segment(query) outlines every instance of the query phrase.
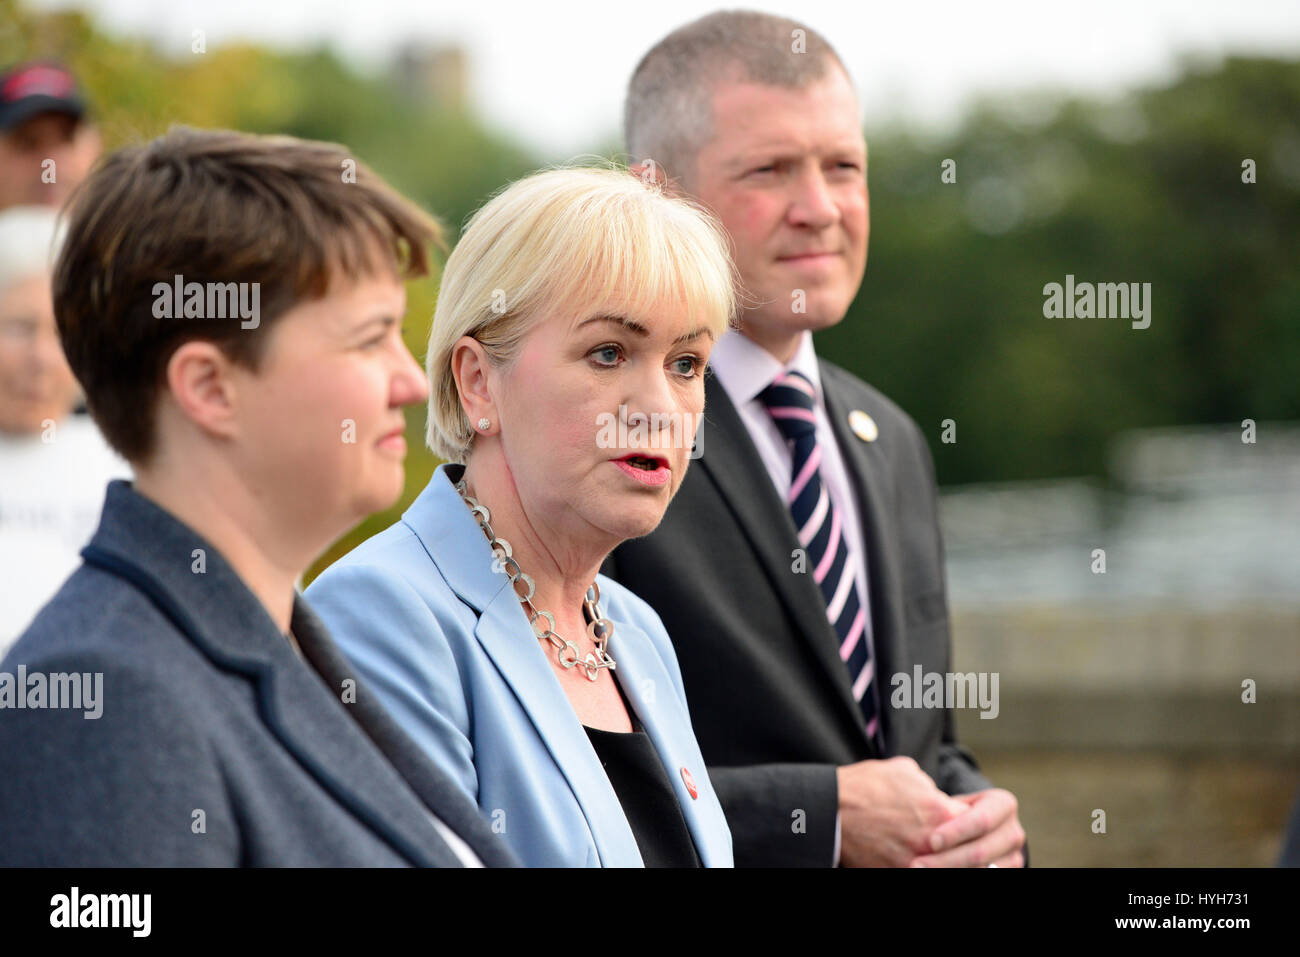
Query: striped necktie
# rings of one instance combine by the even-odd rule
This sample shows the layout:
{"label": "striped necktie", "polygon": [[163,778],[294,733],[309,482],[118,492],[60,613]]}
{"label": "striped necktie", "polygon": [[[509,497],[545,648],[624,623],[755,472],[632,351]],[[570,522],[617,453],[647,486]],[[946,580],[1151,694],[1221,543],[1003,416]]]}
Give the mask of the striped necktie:
{"label": "striped necktie", "polygon": [[869,619],[849,561],[849,546],[842,529],[841,518],[820,475],[822,449],[816,438],[815,393],[809,378],[794,370],[780,375],[759,395],[782,435],[792,446],[792,482],[787,500],[802,547],[806,550],[808,564],[825,601],[829,620],[839,640],[840,656],[847,666],[853,694],[865,718],[868,736],[883,750],[875,692],[872,687],[873,667],[869,645]]}

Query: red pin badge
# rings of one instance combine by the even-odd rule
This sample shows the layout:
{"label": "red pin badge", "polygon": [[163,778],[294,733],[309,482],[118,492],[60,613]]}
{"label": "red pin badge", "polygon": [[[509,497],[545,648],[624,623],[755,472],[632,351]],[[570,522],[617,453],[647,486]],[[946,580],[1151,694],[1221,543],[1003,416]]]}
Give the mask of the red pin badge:
{"label": "red pin badge", "polygon": [[683,781],[692,799],[698,799],[698,789],[690,773],[686,767],[682,767],[680,771]]}

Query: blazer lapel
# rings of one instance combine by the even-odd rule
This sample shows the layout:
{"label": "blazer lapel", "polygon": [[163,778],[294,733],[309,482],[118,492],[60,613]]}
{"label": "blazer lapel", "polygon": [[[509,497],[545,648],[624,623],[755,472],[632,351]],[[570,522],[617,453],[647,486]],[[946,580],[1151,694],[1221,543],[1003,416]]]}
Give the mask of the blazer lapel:
{"label": "blazer lapel", "polygon": [[[354,701],[347,705],[347,710],[429,809],[470,846],[486,866],[512,866],[516,864],[500,839],[493,835],[474,807],[421,752],[365,687],[357,687]],[[295,601],[292,631],[304,654],[330,689],[343,689],[345,680],[355,681],[355,671],[330,638],[324,626],[303,600]]]}
{"label": "blazer lapel", "polygon": [[866,739],[865,722],[853,696],[846,666],[839,656],[838,643],[827,617],[826,603],[811,573],[803,574],[792,572],[792,551],[798,547],[798,537],[788,505],[782,501],[769,479],[768,472],[744,424],[721,383],[710,373],[706,378],[706,396],[703,450],[699,463],[715,484],[753,548],[774,591],[779,595],[799,627],[808,649],[828,679],[836,700]]}
{"label": "blazer lapel", "polygon": [[321,676],[302,666],[302,662],[281,660],[283,652],[294,655],[278,632],[273,636],[287,647],[273,649],[266,666],[253,672],[258,683],[264,720],[282,743],[324,787],[412,862],[424,866],[456,866],[459,862],[428,821],[418,803],[405,799],[391,769],[385,768],[379,755],[356,736],[365,734],[343,711],[342,687],[328,687]]}
{"label": "blazer lapel", "polygon": [[[697,742],[689,732],[691,726],[687,709],[678,705],[671,678],[653,652],[650,638],[632,625],[620,622],[616,628],[611,648],[617,660],[619,684],[654,745],[667,773],[702,863],[706,867],[731,866],[730,848],[720,844],[717,835],[729,832],[717,801],[702,801],[691,796],[681,772],[684,768],[692,777],[700,793],[711,786]],[[638,642],[618,642],[619,635],[629,633],[637,635]],[[664,723],[659,720],[671,707],[673,720]]]}
{"label": "blazer lapel", "polygon": [[584,815],[602,863],[642,860],[633,834],[614,791],[539,642],[532,637],[532,629],[515,592],[505,575],[493,570],[493,557],[488,542],[454,487],[461,474],[460,467],[442,466],[404,517],[452,589],[479,614],[475,636],[513,692],[566,779]]}
{"label": "blazer lapel", "polygon": [[[567,781],[583,812],[602,863],[641,860],[636,841],[616,795],[593,750],[586,733],[551,668],[541,644],[530,637],[531,628],[512,587],[506,584],[484,609],[474,633],[511,688]],[[484,544],[484,561],[491,562],[484,540],[476,525],[472,526]]]}
{"label": "blazer lapel", "polygon": [[[887,457],[891,452],[889,444],[893,436],[882,432],[874,442],[861,440],[848,426],[849,398],[841,393],[837,378],[821,363],[821,379],[828,416],[854,486],[858,491],[863,540],[866,548],[876,686],[881,702],[880,713],[887,754],[896,753],[896,740],[890,719],[892,710],[886,706],[889,687],[887,677],[894,673],[899,656],[902,628],[900,604],[892,599],[898,594],[897,570],[900,566],[896,536],[886,533],[890,504],[895,498]],[[865,408],[878,422],[884,418],[876,408]],[[858,396],[863,406],[871,406],[870,396]]]}

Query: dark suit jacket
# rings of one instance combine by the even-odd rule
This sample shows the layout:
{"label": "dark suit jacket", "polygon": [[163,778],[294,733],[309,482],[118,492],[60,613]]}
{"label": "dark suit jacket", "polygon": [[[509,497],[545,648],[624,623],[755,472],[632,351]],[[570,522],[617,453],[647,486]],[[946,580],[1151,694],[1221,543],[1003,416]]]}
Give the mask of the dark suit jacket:
{"label": "dark suit jacket", "polygon": [[[82,554],[85,560],[12,648],[0,671],[102,673],[102,716],[86,720],[81,710],[0,710],[0,764],[6,771],[0,794],[0,864],[75,866],[403,866],[457,866],[459,860],[435,830],[430,809],[489,865],[514,864],[514,858],[457,788],[410,742],[361,686],[353,704],[343,704],[344,682],[355,674],[303,600],[296,599],[291,627],[311,667],[297,656],[261,605],[217,551],[182,523],[120,481],[110,484],[99,529]],[[200,571],[194,549],[203,549],[206,568]]]}
{"label": "dark suit jacket", "polygon": [[[925,439],[909,416],[877,390],[823,359],[819,368],[829,417],[859,499],[868,570],[875,672],[882,696],[883,756],[870,743],[814,576],[792,571],[798,540],[793,521],[726,391],[711,374],[707,378],[701,457],[692,465],[657,531],[616,548],[603,571],[644,598],[661,615],[677,651],[696,735],[731,826],[737,866],[831,865],[838,798],[835,767],[866,759],[908,754],[950,795],[991,787],[969,753],[955,742],[951,714],[945,709],[894,710],[889,707],[890,675],[921,665],[925,673],[950,671],[950,636],[933,464]],[[847,425],[851,410],[864,410],[875,420],[880,434],[874,442],[863,442]]]}

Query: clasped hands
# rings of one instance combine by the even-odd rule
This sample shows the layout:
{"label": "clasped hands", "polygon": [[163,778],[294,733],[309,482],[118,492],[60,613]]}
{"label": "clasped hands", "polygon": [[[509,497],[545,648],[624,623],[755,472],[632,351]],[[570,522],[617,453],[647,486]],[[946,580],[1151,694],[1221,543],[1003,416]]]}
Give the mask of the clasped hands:
{"label": "clasped hands", "polygon": [[841,837],[841,865],[869,867],[1022,867],[1025,834],[1018,818],[1018,803],[1012,793],[998,787],[956,796],[945,795],[911,757],[896,757],[882,760],[869,760],[837,768]]}

